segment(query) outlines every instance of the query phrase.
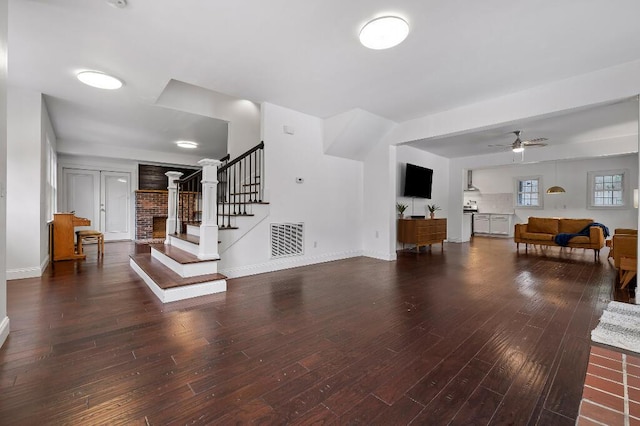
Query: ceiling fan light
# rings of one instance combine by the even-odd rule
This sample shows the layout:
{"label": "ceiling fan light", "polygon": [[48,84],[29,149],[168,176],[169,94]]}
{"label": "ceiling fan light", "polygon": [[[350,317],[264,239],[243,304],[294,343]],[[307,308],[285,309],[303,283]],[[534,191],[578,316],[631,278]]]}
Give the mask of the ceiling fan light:
{"label": "ceiling fan light", "polygon": [[564,193],[566,192],[564,188],[559,186],[553,186],[549,188],[546,191],[547,194],[557,194]]}
{"label": "ceiling fan light", "polygon": [[402,18],[395,16],[383,16],[367,22],[361,30],[359,36],[360,41],[365,47],[376,50],[388,49],[401,43],[407,36],[409,32],[409,27],[407,22]]}
{"label": "ceiling fan light", "polygon": [[522,146],[515,146],[517,147],[513,147],[512,150],[515,153],[520,153],[524,151],[524,147]]}

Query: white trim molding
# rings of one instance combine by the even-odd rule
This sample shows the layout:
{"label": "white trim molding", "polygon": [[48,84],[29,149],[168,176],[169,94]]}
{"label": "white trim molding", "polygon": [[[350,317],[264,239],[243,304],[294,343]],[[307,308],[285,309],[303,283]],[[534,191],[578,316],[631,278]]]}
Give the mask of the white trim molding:
{"label": "white trim molding", "polygon": [[0,323],[0,347],[2,347],[8,336],[10,331],[10,322],[9,317],[5,316]]}

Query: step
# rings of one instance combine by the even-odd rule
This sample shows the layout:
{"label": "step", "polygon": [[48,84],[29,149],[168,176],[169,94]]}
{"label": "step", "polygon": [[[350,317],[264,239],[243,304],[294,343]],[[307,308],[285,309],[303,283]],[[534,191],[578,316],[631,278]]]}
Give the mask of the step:
{"label": "step", "polygon": [[252,195],[256,195],[260,193],[257,191],[248,191],[246,192],[241,192],[231,193],[228,195],[233,196]]}
{"label": "step", "polygon": [[174,246],[163,244],[150,244],[151,252],[152,256],[183,278],[192,277],[202,275],[217,273],[217,259],[206,260],[200,259],[195,255]]}
{"label": "step", "polygon": [[222,292],[226,291],[226,276],[218,273],[185,278],[181,277],[152,256],[148,253],[130,255],[130,265],[143,280],[155,295],[159,298],[162,303],[166,303],[201,296]]}
{"label": "step", "polygon": [[200,238],[197,236],[189,234],[170,234],[169,239],[170,245],[171,245],[197,256],[199,252],[199,246]]}
{"label": "step", "polygon": [[218,216],[227,216],[231,217],[248,216],[254,216],[254,214],[250,213],[233,213],[229,214],[229,213],[224,214],[222,213],[218,213]]}
{"label": "step", "polygon": [[246,202],[223,202],[219,204],[222,205],[246,205],[253,204],[268,205],[269,203],[270,202],[260,201],[250,201]]}

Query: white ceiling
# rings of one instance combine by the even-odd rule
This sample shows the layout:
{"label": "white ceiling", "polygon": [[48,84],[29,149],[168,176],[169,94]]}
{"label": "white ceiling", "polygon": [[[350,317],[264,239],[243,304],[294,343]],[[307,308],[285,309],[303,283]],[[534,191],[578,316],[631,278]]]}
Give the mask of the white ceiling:
{"label": "white ceiling", "polygon": [[[524,120],[503,126],[465,134],[409,142],[407,145],[417,147],[438,155],[450,158],[493,154],[498,152],[511,150],[511,144],[515,141],[516,137],[513,131],[521,130],[520,140],[526,140],[540,138],[548,138],[544,142],[549,147],[567,144],[572,144],[611,140],[620,137],[638,134],[638,101],[633,98],[612,104],[604,105],[549,117]],[[543,149],[545,147],[528,147],[525,151]],[[496,147],[491,145],[508,145],[504,147]]]}
{"label": "white ceiling", "polygon": [[[102,0],[9,0],[9,84],[44,92],[59,139],[123,145],[170,151],[164,138],[189,119],[178,117],[154,104],[169,80],[174,79],[258,103],[266,101],[325,118],[356,107],[398,122],[507,94],[640,58],[640,2],[636,0],[555,0],[533,1],[495,0],[476,1],[448,0],[383,1],[379,0],[269,0],[218,1],[206,0],[129,0],[126,9],[115,9]],[[412,30],[403,44],[389,50],[375,51],[360,46],[357,35],[365,21],[389,13],[398,13],[408,21]],[[113,74],[126,82],[123,89],[113,92],[100,91],[83,85],[74,78],[76,71],[94,69]],[[548,136],[555,144],[572,136],[533,123],[521,123],[525,137]],[[488,143],[509,143],[507,128],[473,139],[479,149]],[[461,147],[461,140],[435,143],[434,148],[443,155],[456,156],[454,151],[446,153],[445,145]],[[584,125],[569,127],[583,129]]]}

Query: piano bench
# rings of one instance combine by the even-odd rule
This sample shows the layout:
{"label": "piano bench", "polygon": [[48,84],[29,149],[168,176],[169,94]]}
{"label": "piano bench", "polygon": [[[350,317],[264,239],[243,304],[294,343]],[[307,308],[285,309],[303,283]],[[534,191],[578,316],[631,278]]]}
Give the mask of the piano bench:
{"label": "piano bench", "polygon": [[93,230],[83,230],[81,231],[76,231],[77,241],[77,251],[78,255],[83,254],[83,242],[96,242],[98,249],[98,256],[104,256],[104,236],[101,232]]}

